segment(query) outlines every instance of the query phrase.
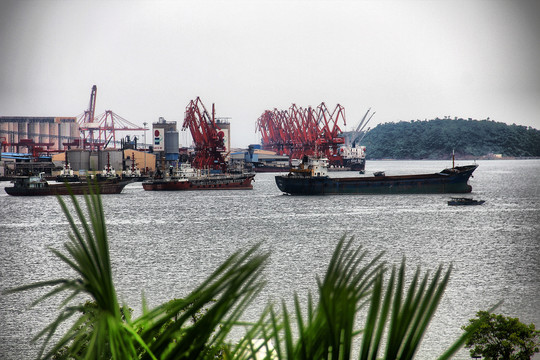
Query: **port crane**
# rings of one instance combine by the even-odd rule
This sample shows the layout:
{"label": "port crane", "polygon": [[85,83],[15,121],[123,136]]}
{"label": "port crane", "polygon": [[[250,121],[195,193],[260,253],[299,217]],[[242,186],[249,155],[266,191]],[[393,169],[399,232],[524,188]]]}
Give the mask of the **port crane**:
{"label": "port crane", "polygon": [[326,156],[332,165],[343,165],[343,160],[339,152],[339,146],[345,142],[341,135],[342,131],[339,125],[341,121],[346,126],[345,111],[344,107],[338,104],[331,113],[329,110],[324,102],[315,108],[311,107],[303,108],[294,104],[287,110],[267,110],[258,118],[255,129],[261,133],[263,149],[274,151],[280,155],[286,155],[293,159],[301,159],[304,155],[311,156]]}
{"label": "port crane", "polygon": [[342,120],[343,124],[346,125],[345,114],[345,108],[338,103],[331,114],[324,103],[321,103],[318,107],[318,121],[319,135],[316,142],[316,153],[318,151],[325,155],[329,160],[329,164],[334,165],[343,166],[343,160],[337,148],[345,142],[342,136],[341,138],[342,131],[339,125],[339,121]]}
{"label": "port crane", "polygon": [[94,133],[99,131],[99,123],[94,121],[95,119],[95,112],[97,93],[97,86],[93,85],[91,92],[88,108],[83,114],[78,116],[79,129],[83,139],[77,139],[70,143],[62,143],[66,147],[75,146],[84,148],[85,149],[88,147],[90,151],[97,149],[103,148],[106,142],[97,141]]}
{"label": "port crane", "polygon": [[106,148],[110,144],[112,144],[112,148],[116,148],[117,141],[116,136],[116,131],[144,131],[148,129],[141,127],[127,120],[116,114],[112,110],[107,110],[102,114],[96,116],[95,113],[97,93],[97,86],[93,85],[91,92],[88,109],[82,114],[78,116],[78,121],[82,139],[77,139],[73,142],[69,143],[63,143],[64,147],[75,146],[85,149],[94,150],[98,150]]}
{"label": "port crane", "polygon": [[226,173],[227,167],[224,154],[227,150],[224,143],[224,133],[216,123],[215,118],[215,107],[213,103],[211,115],[206,109],[200,98],[198,96],[195,100],[191,100],[186,108],[182,130],[190,130],[193,139],[195,150],[195,157],[192,163],[193,167],[199,169],[207,169],[220,170]]}
{"label": "port crane", "polygon": [[368,132],[370,128],[366,128],[366,127],[376,112],[372,112],[370,115],[371,107],[366,112],[361,120],[355,130],[347,134],[347,142],[353,147],[357,146]]}

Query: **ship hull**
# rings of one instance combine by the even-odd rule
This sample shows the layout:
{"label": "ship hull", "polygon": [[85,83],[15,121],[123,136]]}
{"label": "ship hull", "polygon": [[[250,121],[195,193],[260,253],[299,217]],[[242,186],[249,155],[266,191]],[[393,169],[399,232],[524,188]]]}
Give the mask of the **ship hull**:
{"label": "ship hull", "polygon": [[364,158],[360,159],[350,160],[345,159],[342,165],[350,171],[354,171],[362,173],[364,173],[365,169],[365,159]]}
{"label": "ship hull", "polygon": [[350,167],[351,171],[357,171],[363,173],[364,173],[365,169],[365,159],[363,159],[357,162],[351,162],[347,165]]}
{"label": "ship hull", "polygon": [[468,180],[478,165],[470,165],[441,171],[441,173],[413,175],[387,176],[357,177],[333,178],[325,176],[317,177],[300,177],[287,175],[275,177],[276,184],[282,192],[293,195],[315,195],[338,194],[415,194],[438,193],[468,193],[472,191],[472,187],[468,184]]}
{"label": "ship hull", "polygon": [[156,179],[144,181],[142,185],[145,191],[178,191],[201,190],[246,190],[253,189],[252,182],[254,178],[255,174],[248,174],[246,175],[221,175],[197,178],[169,179]]}
{"label": "ship hull", "polygon": [[[14,196],[38,196],[61,195],[81,195],[90,193],[89,187],[95,184],[84,182],[79,183],[59,184],[49,184],[46,186],[38,188],[12,187],[6,187],[5,190],[7,194]],[[98,186],[99,194],[119,194],[130,181],[103,181],[95,183]]]}

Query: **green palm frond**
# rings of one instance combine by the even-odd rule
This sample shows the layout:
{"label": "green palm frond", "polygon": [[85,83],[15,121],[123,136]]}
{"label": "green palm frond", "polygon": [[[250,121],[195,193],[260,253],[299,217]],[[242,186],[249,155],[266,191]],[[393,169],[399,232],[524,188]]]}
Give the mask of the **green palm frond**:
{"label": "green palm frond", "polygon": [[[237,346],[237,353],[249,355],[239,358],[255,358],[257,352],[261,350],[273,359],[350,359],[356,350],[360,360],[391,359],[413,359],[419,347],[423,337],[442,297],[451,273],[451,267],[444,272],[441,265],[431,277],[429,271],[422,276],[419,268],[406,286],[406,269],[404,259],[399,268],[393,267],[387,280],[385,278],[386,270],[380,254],[367,262],[367,252],[360,249],[352,250],[352,239],[347,240],[344,236],[338,244],[329,265],[324,279],[319,281],[319,303],[314,305],[310,294],[307,304],[307,309],[302,309],[297,294],[294,298],[296,329],[292,317],[283,301],[280,317],[271,308],[265,312],[261,318],[247,333],[244,340]],[[465,343],[466,333],[440,359],[448,359]],[[358,319],[363,313],[366,319],[363,329],[354,329]],[[258,347],[249,346],[253,343],[257,343]],[[382,349],[384,342],[387,346]]]}
{"label": "green palm frond", "polygon": [[[264,284],[260,279],[267,255],[254,255],[258,247],[255,247],[243,254],[239,252],[234,254],[228,259],[200,286],[184,299],[167,303],[145,314],[133,322],[133,326],[142,329],[141,338],[147,343],[151,343],[150,348],[153,353],[162,354],[162,359],[190,359],[205,358],[213,351],[219,351],[225,342],[226,336],[237,322],[245,309],[259,292]],[[189,322],[204,309],[203,315],[197,318],[195,323]],[[166,329],[161,331],[166,324]]]}
{"label": "green palm frond", "polygon": [[384,359],[413,359],[415,354],[439,303],[449,278],[452,269],[448,269],[442,278],[442,267],[438,268],[430,283],[428,271],[421,281],[420,276],[420,269],[417,270],[410,284],[407,293],[404,298],[405,286],[405,262],[403,261],[399,269],[393,268],[384,295],[383,282],[383,273],[376,280],[363,335],[360,359],[365,360],[373,360],[378,358],[385,331],[387,331],[386,344]]}
{"label": "green palm frond", "polygon": [[[75,271],[75,279],[64,278],[41,282],[9,290],[14,292],[52,286],[53,288],[33,303],[35,305],[55,295],[64,295],[65,297],[61,304],[64,308],[54,320],[33,339],[45,338],[38,357],[51,358],[57,353],[66,352],[75,357],[99,358],[104,356],[116,359],[123,359],[127,356],[135,355],[131,334],[123,325],[113,281],[103,207],[99,196],[96,192],[97,187],[90,185],[89,195],[85,195],[86,215],[74,195],[70,196],[76,218],[72,216],[64,200],[58,195],[58,200],[70,226],[69,241],[64,244],[64,251],[51,250],[57,257]],[[64,336],[45,354],[45,349],[60,325],[75,316],[79,316]],[[69,306],[68,304],[78,295],[88,296],[97,306],[90,311],[82,306]]]}
{"label": "green palm frond", "polygon": [[[318,279],[319,301],[314,305],[312,294],[308,294],[307,309],[303,310],[297,293],[294,298],[294,313],[290,313],[284,301],[281,306],[281,316],[277,315],[272,307],[265,311],[262,317],[247,333],[244,340],[237,346],[235,354],[249,354],[253,359],[261,348],[270,358],[287,359],[349,359],[352,353],[354,339],[359,333],[354,327],[357,314],[371,294],[377,277],[384,269],[384,264],[380,261],[382,253],[370,261],[366,261],[367,253],[360,248],[352,250],[353,239],[347,239],[344,235],[339,242],[331,260],[324,279]],[[250,346],[257,342],[258,347]],[[295,326],[292,322],[295,317]]]}

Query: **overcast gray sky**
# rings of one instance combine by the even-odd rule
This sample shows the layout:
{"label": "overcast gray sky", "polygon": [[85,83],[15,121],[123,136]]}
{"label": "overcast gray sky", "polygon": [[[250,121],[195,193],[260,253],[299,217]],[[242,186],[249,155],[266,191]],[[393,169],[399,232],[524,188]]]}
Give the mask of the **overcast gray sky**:
{"label": "overcast gray sky", "polygon": [[289,1],[199,1],[3,0],[0,4],[0,116],[77,116],[87,109],[92,85],[98,86],[96,113],[112,110],[133,123],[156,122],[160,116],[182,124],[185,106],[198,95],[209,110],[214,102],[217,116],[231,117],[232,147],[244,147],[259,140],[254,128],[257,118],[267,109],[286,109],[293,103],[304,107],[325,102],[331,110],[338,103],[345,106],[348,128],[355,126],[369,107],[376,112],[371,124],[448,116],[492,120],[540,128],[540,0],[431,0]]}

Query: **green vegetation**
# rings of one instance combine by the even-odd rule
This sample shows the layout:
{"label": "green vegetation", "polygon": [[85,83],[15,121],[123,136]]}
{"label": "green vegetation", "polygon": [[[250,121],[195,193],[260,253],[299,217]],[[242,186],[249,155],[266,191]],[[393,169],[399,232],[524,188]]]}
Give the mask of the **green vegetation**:
{"label": "green vegetation", "polygon": [[494,314],[484,311],[480,311],[476,314],[477,318],[469,320],[469,325],[462,328],[466,331],[471,331],[472,335],[466,342],[466,348],[470,349],[471,357],[480,355],[487,359],[529,360],[535,353],[539,352],[540,332],[536,330],[534,324],[527,325],[522,323],[516,318],[512,318]]}
{"label": "green vegetation", "polygon": [[533,128],[515,125],[509,125],[488,120],[443,119],[438,118],[430,121],[416,121],[380,124],[367,133],[361,144],[367,147],[367,159],[450,159],[454,149],[458,158],[478,158],[495,154],[501,154],[505,157],[540,157],[540,131]]}
{"label": "green vegetation", "polygon": [[[338,243],[324,278],[318,280],[318,301],[309,293],[306,307],[301,306],[298,294],[294,298],[294,311],[289,311],[283,301],[280,312],[273,306],[268,306],[255,323],[241,323],[241,316],[265,284],[261,277],[269,254],[260,254],[257,246],[245,251],[239,251],[228,258],[199,287],[182,299],[175,299],[149,310],[143,302],[143,314],[134,320],[127,305],[120,306],[113,282],[105,220],[100,197],[96,195],[85,196],[86,212],[81,208],[74,196],[71,196],[77,221],[72,216],[63,200],[58,198],[71,227],[70,237],[63,252],[53,250],[59,259],[75,271],[75,277],[41,282],[8,291],[12,292],[52,286],[50,291],[34,303],[56,295],[65,295],[59,316],[34,338],[44,338],[39,358],[85,359],[254,359],[256,353],[265,352],[268,359],[349,359],[356,348],[360,353],[360,359],[413,359],[447,285],[451,271],[441,266],[432,274],[417,269],[412,279],[405,278],[405,261],[389,269],[382,259],[382,253],[370,259],[366,250],[354,247],[353,239],[342,238]],[[462,346],[476,326],[472,326],[440,359],[448,359]],[[56,344],[50,344],[52,336],[67,319],[74,320],[73,324]],[[230,343],[227,337],[235,327],[242,327],[246,334],[238,343]],[[85,296],[90,302],[83,305],[72,304],[75,296]],[[366,320],[361,328],[356,328],[361,315]]]}

